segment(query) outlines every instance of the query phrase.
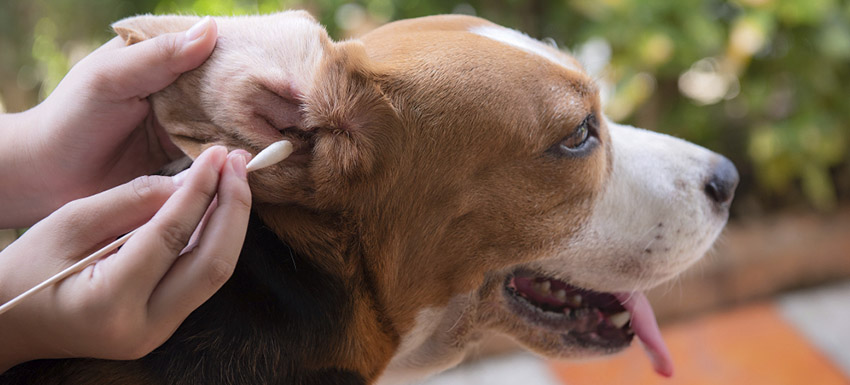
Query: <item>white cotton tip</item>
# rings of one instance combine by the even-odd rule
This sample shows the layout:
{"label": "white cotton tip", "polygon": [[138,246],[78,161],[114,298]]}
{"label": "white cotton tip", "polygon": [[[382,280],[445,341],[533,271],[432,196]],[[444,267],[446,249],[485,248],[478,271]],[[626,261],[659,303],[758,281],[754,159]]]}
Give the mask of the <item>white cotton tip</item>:
{"label": "white cotton tip", "polygon": [[291,142],[287,140],[283,140],[271,144],[256,155],[246,166],[248,172],[250,172],[267,167],[280,162],[287,158],[293,151],[293,146]]}

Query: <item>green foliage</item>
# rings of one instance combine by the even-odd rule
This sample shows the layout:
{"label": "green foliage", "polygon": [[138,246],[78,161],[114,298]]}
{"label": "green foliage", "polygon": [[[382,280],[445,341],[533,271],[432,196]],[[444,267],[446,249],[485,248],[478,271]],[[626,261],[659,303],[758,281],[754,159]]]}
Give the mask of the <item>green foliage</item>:
{"label": "green foliage", "polygon": [[850,184],[836,180],[850,168],[850,109],[845,90],[850,81],[850,0],[682,0],[678,1],[642,0],[470,0],[466,3],[450,0],[311,0],[141,0],[132,2],[117,0],[6,0],[0,9],[0,103],[15,111],[31,106],[50,92],[74,62],[111,37],[110,22],[138,13],[188,13],[222,15],[266,13],[293,8],[308,9],[338,38],[355,36],[390,20],[450,12],[473,13],[540,38],[549,37],[588,60],[609,56],[607,70],[594,74],[607,91],[607,113],[617,120],[677,135],[728,155],[738,166],[744,179],[739,194],[764,208],[794,204],[801,194],[811,206],[825,211],[850,198],[850,192],[836,188]]}

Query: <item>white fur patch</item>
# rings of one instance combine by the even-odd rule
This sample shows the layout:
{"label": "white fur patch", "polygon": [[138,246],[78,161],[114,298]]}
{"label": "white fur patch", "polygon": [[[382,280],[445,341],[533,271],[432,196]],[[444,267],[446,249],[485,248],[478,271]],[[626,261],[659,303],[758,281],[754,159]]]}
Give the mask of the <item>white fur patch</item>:
{"label": "white fur patch", "polygon": [[460,367],[446,372],[424,382],[420,385],[449,385],[472,384],[503,385],[557,385],[561,383],[553,375],[547,365],[541,358],[527,354],[516,354],[489,359]]}
{"label": "white fur patch", "polygon": [[446,306],[421,309],[416,318],[415,326],[404,336],[398,349],[382,375],[376,382],[379,385],[393,385],[410,384],[423,379],[433,374],[455,366],[463,360],[466,344],[457,345],[453,332],[458,328],[465,309],[469,306],[469,302],[473,297],[473,293],[459,294],[452,298]]}
{"label": "white fur patch", "polygon": [[569,265],[566,280],[579,286],[606,292],[641,290],[650,288],[677,275],[699,259],[713,243],[725,224],[726,215],[718,212],[703,190],[718,155],[706,149],[671,136],[608,122],[614,159],[612,172],[604,189],[595,203],[590,219],[573,238],[563,242],[558,257],[533,263],[544,271],[559,272]]}
{"label": "white fur patch", "polygon": [[468,30],[472,33],[498,41],[520,49],[526,52],[540,56],[556,64],[563,66],[572,71],[583,72],[581,68],[567,60],[557,49],[537,40],[532,38],[525,34],[512,29],[496,26],[476,26]]}

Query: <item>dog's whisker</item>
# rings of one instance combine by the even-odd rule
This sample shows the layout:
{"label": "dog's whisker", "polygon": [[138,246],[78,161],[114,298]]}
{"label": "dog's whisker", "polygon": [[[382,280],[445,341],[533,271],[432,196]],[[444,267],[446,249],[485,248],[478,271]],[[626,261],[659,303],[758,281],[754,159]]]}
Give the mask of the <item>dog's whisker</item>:
{"label": "dog's whisker", "polygon": [[[468,312],[468,307],[464,307],[461,311],[459,315],[452,326],[448,329],[449,332],[453,331],[460,323],[466,314],[467,310]],[[474,292],[470,292],[468,295],[467,302],[472,303],[473,300],[474,302],[475,296]]]}
{"label": "dog's whisker", "polygon": [[294,254],[291,248],[289,248],[289,252],[291,260],[293,265],[293,268],[296,272],[297,270],[297,266],[295,261]]}

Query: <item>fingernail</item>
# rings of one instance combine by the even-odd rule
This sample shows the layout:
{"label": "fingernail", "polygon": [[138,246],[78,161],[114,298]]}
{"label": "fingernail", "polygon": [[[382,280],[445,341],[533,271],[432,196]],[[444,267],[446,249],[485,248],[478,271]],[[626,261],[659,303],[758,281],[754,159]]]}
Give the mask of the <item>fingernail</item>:
{"label": "fingernail", "polygon": [[237,176],[243,179],[247,179],[247,174],[246,165],[250,158],[250,154],[243,150],[235,150],[228,155],[229,161],[230,159],[230,164]]}
{"label": "fingernail", "polygon": [[180,187],[184,183],[186,178],[188,175],[189,169],[186,169],[177,174],[172,177],[172,180],[175,186]]}
{"label": "fingernail", "polygon": [[194,25],[188,30],[186,32],[187,43],[200,39],[202,37],[206,34],[211,18],[208,16],[206,16]]}

